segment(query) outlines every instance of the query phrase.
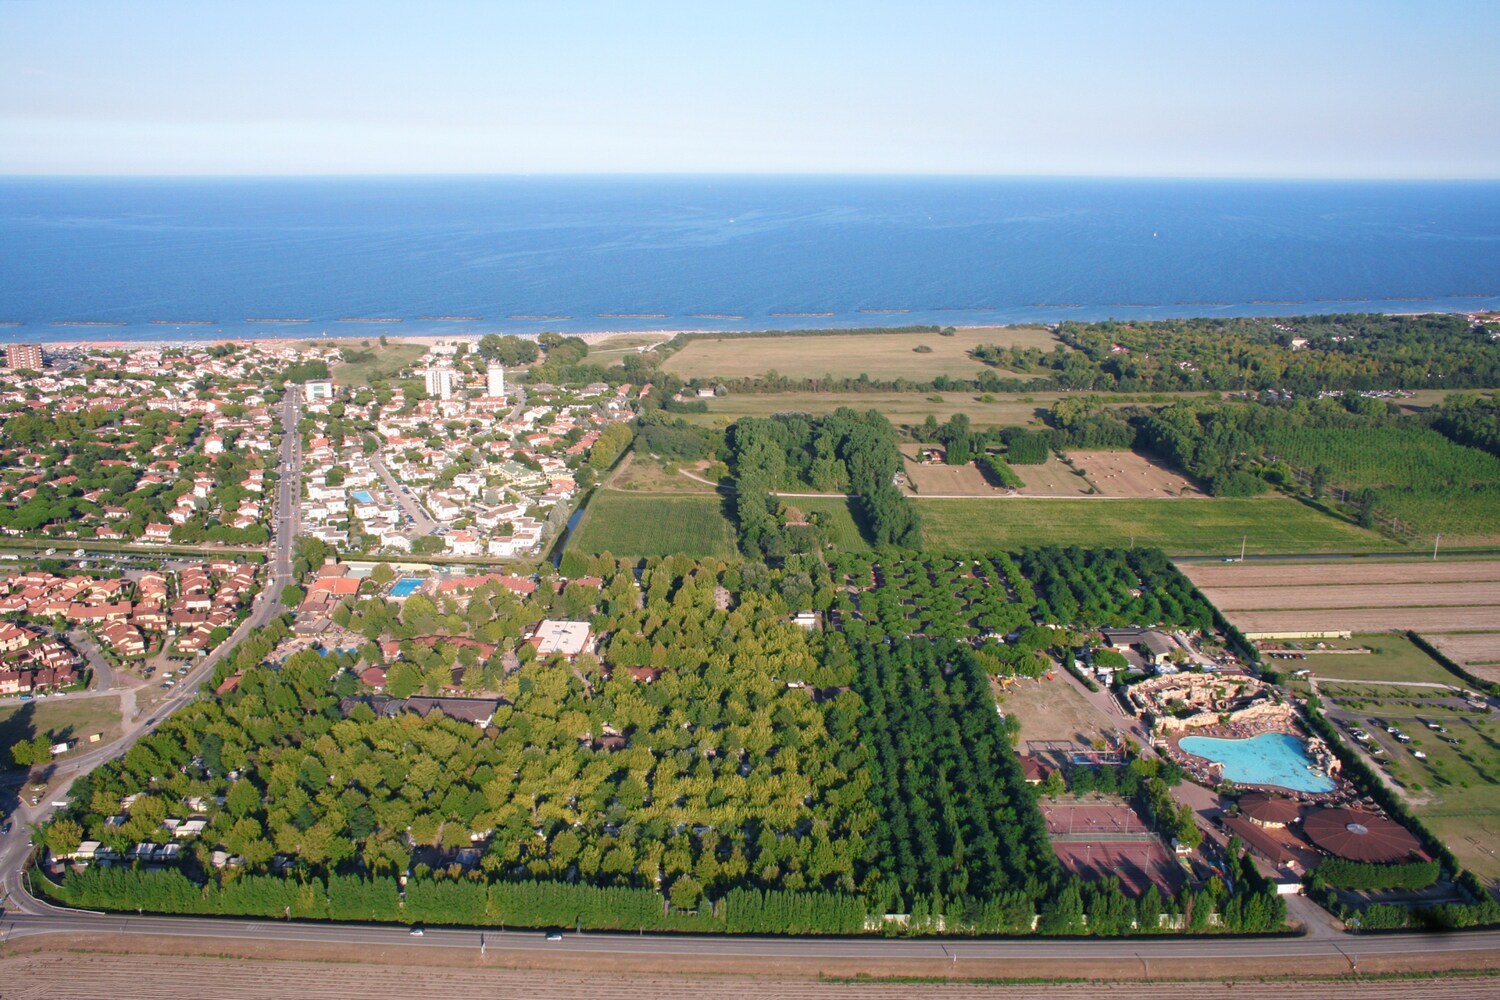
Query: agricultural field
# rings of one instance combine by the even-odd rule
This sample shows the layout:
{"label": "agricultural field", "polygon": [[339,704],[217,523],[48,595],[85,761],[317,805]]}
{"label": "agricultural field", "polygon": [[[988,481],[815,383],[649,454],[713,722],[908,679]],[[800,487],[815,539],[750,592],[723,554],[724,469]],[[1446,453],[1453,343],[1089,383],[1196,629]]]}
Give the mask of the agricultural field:
{"label": "agricultural field", "polygon": [[[782,412],[830,413],[844,406],[861,411],[872,409],[880,411],[894,424],[919,425],[931,414],[942,423],[959,413],[967,415],[975,427],[1006,426],[1042,426],[1042,417],[1059,398],[1079,398],[1078,394],[1054,392],[980,394],[964,392],[923,393],[918,392],[808,392],[730,393],[726,396],[707,400],[708,412],[680,414],[686,420],[708,427],[744,416],[769,416]],[[1110,397],[1118,401],[1103,404],[1110,408],[1149,404],[1150,394]],[[1174,394],[1182,397],[1209,394]]]}
{"label": "agricultural field", "polygon": [[1423,638],[1434,646],[1450,659],[1479,677],[1500,684],[1500,631],[1470,633],[1424,633]]}
{"label": "agricultural field", "polygon": [[1443,544],[1450,546],[1485,546],[1500,542],[1500,483],[1484,486],[1428,489],[1418,488],[1381,490],[1380,495],[1380,509],[1426,537],[1441,534]]}
{"label": "agricultural field", "polygon": [[1202,495],[1186,477],[1155,459],[1130,450],[1069,451],[1068,456],[1075,468],[1084,472],[1089,482],[1104,496],[1146,498],[1168,498],[1198,496]]}
{"label": "agricultural field", "polygon": [[1268,430],[1263,441],[1268,452],[1298,468],[1311,470],[1319,466],[1328,468],[1331,482],[1350,487],[1421,487],[1438,484],[1500,483],[1500,459],[1476,448],[1456,444],[1438,432],[1424,428],[1373,426],[1354,428],[1287,427]]}
{"label": "agricultural field", "polygon": [[903,465],[912,493],[923,496],[954,496],[993,497],[1003,493],[1000,488],[991,485],[974,463],[950,466],[940,463],[925,464],[918,460],[917,455],[921,449],[919,445],[902,445]]}
{"label": "agricultural field", "polygon": [[729,557],[736,553],[736,544],[733,526],[723,513],[723,498],[713,494],[631,494],[608,489],[597,490],[568,544],[568,548],[587,553],[608,552],[616,556],[633,558],[682,554],[701,557]]}
{"label": "agricultural field", "polygon": [[[853,378],[863,374],[878,380],[908,379],[926,382],[938,376],[972,378],[987,367],[967,353],[982,344],[1037,348],[1048,352],[1061,344],[1050,331],[1039,327],[1000,327],[959,330],[949,338],[931,332],[769,337],[735,337],[691,340],[665,363],[665,370],[682,378],[746,378],[774,372],[801,377]],[[1013,373],[995,372],[1003,377]]]}
{"label": "agricultural field", "polygon": [[1358,562],[1275,564],[1185,564],[1182,568],[1235,625],[1248,634],[1412,629],[1424,635],[1495,629],[1500,619],[1500,561],[1415,562]]}
{"label": "agricultural field", "polygon": [[1105,546],[1156,546],[1174,555],[1237,555],[1244,541],[1247,554],[1383,551],[1397,546],[1380,535],[1332,518],[1289,498],[1225,499],[1168,502],[1136,499],[1042,499],[1019,497],[974,500],[914,499],[928,548],[1016,549],[1042,541],[1056,545]]}
{"label": "agricultural field", "polygon": [[1038,465],[1017,465],[1011,466],[1025,483],[1025,487],[1019,491],[1022,496],[1047,497],[1080,497],[1089,495],[1092,485],[1085,476],[1078,475],[1075,468],[1062,461],[1055,453],[1050,453],[1046,462]]}

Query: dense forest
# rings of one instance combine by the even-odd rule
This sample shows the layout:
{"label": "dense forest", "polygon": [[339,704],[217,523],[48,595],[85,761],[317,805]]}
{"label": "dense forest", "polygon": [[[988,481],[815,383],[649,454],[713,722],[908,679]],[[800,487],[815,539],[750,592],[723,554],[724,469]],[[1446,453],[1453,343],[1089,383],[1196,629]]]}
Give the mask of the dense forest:
{"label": "dense forest", "polygon": [[973,356],[999,369],[1030,374],[1058,388],[1106,391],[1289,390],[1302,395],[1330,389],[1447,388],[1486,387],[1500,383],[1500,345],[1465,317],[1451,314],[1404,316],[1355,314],[1280,318],[1189,319],[1140,322],[1061,323],[1057,332],[1062,345],[1049,352],[1034,348],[979,347]]}
{"label": "dense forest", "polygon": [[1403,534],[1489,535],[1500,520],[1500,458],[1481,449],[1494,415],[1484,404],[1448,404],[1431,415],[1404,415],[1375,398],[1349,396],[1267,405],[1251,401],[1188,400],[1164,407],[1138,419],[1137,445],[1179,467],[1215,496],[1251,496],[1275,487],[1336,504],[1365,527],[1384,526]]}
{"label": "dense forest", "polygon": [[[1202,899],[1128,898],[1113,881],[1082,885],[1060,872],[1011,745],[1016,732],[995,713],[988,675],[1038,668],[1040,650],[1081,639],[1072,629],[1038,628],[1031,617],[1065,608],[1064,592],[1085,608],[1192,617],[1193,592],[1158,555],[1037,551],[1013,557],[882,563],[851,556],[787,555],[784,566],[658,559],[641,569],[600,556],[581,568],[603,577],[600,587],[541,588],[525,600],[487,584],[465,603],[416,595],[398,607],[370,597],[340,609],[340,620],[372,641],[357,651],[297,652],[280,663],[265,662],[287,625],[253,635],[217,671],[241,675],[236,687],[177,712],[125,754],[74,785],[73,804],[46,832],[47,845],[63,855],[88,838],[119,851],[174,840],[163,820],[198,813],[208,824],[174,868],[94,867],[70,871],[54,892],[72,904],[99,908],[326,918],[653,929],[857,933],[882,912],[907,912],[911,931],[1026,931],[1120,933],[1167,913],[1220,912],[1226,927],[1264,929],[1232,917],[1238,896],[1217,885]],[[379,711],[357,673],[371,663],[387,668],[387,691],[433,689],[460,675],[499,704],[485,729],[442,715]],[[502,663],[526,620],[561,609],[587,618],[602,639],[596,656],[538,658],[524,645],[517,663]],[[817,606],[844,627],[806,630],[790,622],[792,610]],[[215,866],[215,849],[237,856],[238,865]],[[492,658],[472,655],[479,639],[496,646]]]}
{"label": "dense forest", "polygon": [[790,551],[807,551],[819,547],[817,534],[778,516],[777,492],[849,492],[871,543],[878,547],[899,546],[913,548],[920,546],[920,527],[915,510],[893,481],[902,464],[893,426],[876,410],[859,413],[847,407],[820,418],[797,413],[769,418],[742,418],[732,426],[729,438],[736,492],[736,516],[742,549],[751,557],[779,557]]}

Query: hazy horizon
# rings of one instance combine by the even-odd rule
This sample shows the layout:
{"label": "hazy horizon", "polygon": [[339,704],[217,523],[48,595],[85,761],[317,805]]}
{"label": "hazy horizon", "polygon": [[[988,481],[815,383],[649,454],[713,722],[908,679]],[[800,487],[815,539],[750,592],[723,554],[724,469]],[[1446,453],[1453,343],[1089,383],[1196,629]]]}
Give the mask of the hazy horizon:
{"label": "hazy horizon", "polygon": [[1484,124],[1500,119],[1500,83],[1488,64],[1500,45],[1500,16],[1492,4],[1461,0],[1427,8],[1396,0],[1220,6],[1174,0],[1125,5],[1079,0],[1048,4],[939,0],[919,6],[887,0],[719,7],[669,0],[622,6],[595,0],[552,6],[443,0],[419,8],[389,0],[219,6],[172,0],[142,7],[97,0],[0,3],[0,174],[11,176],[545,176],[736,175],[1348,180],[1488,180],[1500,178],[1500,135]]}

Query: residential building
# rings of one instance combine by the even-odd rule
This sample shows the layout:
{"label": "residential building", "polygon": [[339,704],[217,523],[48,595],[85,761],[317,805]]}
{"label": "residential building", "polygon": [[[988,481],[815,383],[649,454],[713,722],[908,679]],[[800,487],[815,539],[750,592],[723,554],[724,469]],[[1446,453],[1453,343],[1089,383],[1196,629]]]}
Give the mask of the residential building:
{"label": "residential building", "polygon": [[429,398],[444,400],[450,400],[453,395],[454,371],[449,368],[429,368],[424,371],[425,390]]}
{"label": "residential building", "polygon": [[487,380],[487,396],[493,398],[500,398],[505,396],[504,370],[502,365],[490,365],[486,370]]}
{"label": "residential building", "polygon": [[8,344],[6,348],[7,366],[12,369],[23,369],[39,371],[44,368],[44,358],[41,346],[34,344]]}
{"label": "residential building", "polygon": [[308,403],[333,400],[335,393],[334,381],[329,380],[317,380],[309,381],[304,384],[304,396]]}

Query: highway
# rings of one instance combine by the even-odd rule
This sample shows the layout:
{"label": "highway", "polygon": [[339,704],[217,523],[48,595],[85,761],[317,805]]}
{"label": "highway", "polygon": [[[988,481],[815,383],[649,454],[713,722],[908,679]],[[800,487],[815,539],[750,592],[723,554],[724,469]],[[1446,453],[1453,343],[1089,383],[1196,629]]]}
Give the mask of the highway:
{"label": "highway", "polygon": [[62,912],[30,896],[21,881],[21,870],[30,846],[30,830],[45,822],[55,809],[51,802],[65,800],[73,782],[105,762],[125,753],[141,736],[153,730],[158,723],[193,700],[221,658],[257,629],[281,612],[280,596],[282,588],[292,582],[292,552],[296,531],[300,496],[301,452],[298,428],[302,403],[300,387],[290,387],[283,402],[282,425],[284,433],[280,454],[280,478],[277,491],[276,515],[272,525],[270,576],[252,604],[251,613],[217,649],[198,663],[169,696],[144,720],[123,719],[125,733],[113,742],[47,768],[44,795],[34,807],[24,786],[10,820],[11,832],[0,837],[0,889],[4,894],[5,910],[35,913]]}

